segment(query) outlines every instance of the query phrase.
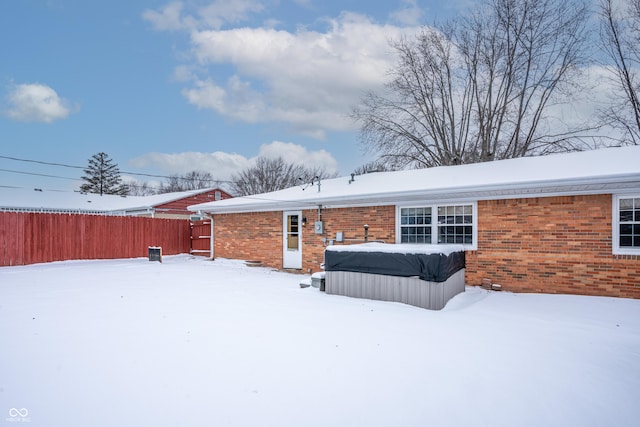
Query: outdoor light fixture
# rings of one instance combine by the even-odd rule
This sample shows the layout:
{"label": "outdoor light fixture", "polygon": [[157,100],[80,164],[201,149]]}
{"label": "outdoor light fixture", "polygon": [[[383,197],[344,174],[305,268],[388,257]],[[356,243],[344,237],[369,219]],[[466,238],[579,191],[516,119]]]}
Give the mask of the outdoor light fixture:
{"label": "outdoor light fixture", "polygon": [[302,217],[302,225],[303,227],[306,226],[307,222],[307,218],[306,217]]}

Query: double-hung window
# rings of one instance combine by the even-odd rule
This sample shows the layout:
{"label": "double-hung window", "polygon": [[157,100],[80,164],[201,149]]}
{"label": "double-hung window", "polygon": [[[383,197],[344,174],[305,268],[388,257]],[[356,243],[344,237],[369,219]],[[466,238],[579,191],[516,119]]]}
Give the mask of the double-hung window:
{"label": "double-hung window", "polygon": [[633,195],[631,196],[618,196],[614,197],[613,221],[613,252],[616,254],[623,254],[640,255],[640,195]]}
{"label": "double-hung window", "polygon": [[467,203],[463,204],[438,204],[418,206],[398,207],[397,231],[398,235],[397,242],[402,243],[429,244],[462,244],[472,250],[477,249],[477,234],[476,203]]}
{"label": "double-hung window", "polygon": [[419,243],[428,244],[432,243],[432,207],[422,207],[418,208],[400,208],[400,227],[401,243]]}
{"label": "double-hung window", "polygon": [[449,244],[460,244],[471,245],[474,243],[473,238],[473,209],[472,205],[454,205],[452,206],[438,206],[438,219],[437,223],[438,231],[438,243]]}

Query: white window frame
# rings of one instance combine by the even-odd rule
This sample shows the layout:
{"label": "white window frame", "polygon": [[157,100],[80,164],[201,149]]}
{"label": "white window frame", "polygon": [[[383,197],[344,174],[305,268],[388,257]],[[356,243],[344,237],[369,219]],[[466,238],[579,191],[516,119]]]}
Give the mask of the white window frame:
{"label": "white window frame", "polygon": [[[462,202],[430,203],[417,203],[396,205],[396,243],[401,243],[401,209],[410,208],[431,208],[432,221],[432,225],[420,225],[425,227],[430,226],[431,228],[432,244],[437,245],[438,235],[438,224],[437,220],[438,216],[438,207],[442,207],[466,205],[471,205],[472,209],[472,223],[470,224],[472,227],[472,244],[462,244],[466,250],[477,250],[478,244],[478,226],[477,201],[466,201]],[[419,244],[423,243],[414,243]]]}
{"label": "white window frame", "polygon": [[636,193],[631,193],[629,194],[618,194],[613,196],[612,211],[612,237],[613,235],[612,250],[614,255],[640,255],[640,247],[620,247],[620,220],[619,205],[620,199],[632,198],[633,199],[640,199],[640,194]]}

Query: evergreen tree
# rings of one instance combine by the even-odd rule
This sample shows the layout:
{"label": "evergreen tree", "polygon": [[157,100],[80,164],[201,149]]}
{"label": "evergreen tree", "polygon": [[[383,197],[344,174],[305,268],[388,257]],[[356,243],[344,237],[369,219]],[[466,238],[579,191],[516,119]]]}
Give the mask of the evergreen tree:
{"label": "evergreen tree", "polygon": [[85,175],[81,178],[86,182],[80,186],[80,191],[90,193],[117,195],[126,195],[128,191],[126,186],[122,182],[117,164],[113,163],[113,160],[103,151],[92,156],[89,160],[88,167],[84,169]]}

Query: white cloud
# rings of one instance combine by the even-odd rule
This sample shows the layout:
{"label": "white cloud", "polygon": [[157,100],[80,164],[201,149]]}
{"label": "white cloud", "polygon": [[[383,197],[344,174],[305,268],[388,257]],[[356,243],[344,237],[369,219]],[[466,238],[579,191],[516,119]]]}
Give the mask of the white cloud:
{"label": "white cloud", "polygon": [[163,31],[168,30],[176,30],[185,29],[190,27],[190,21],[187,19],[182,17],[183,3],[178,1],[170,3],[159,11],[149,10],[145,10],[143,13],[143,18],[151,23],[155,29]]}
{"label": "white cloud", "polygon": [[52,123],[53,121],[66,118],[71,112],[67,102],[58,95],[55,90],[48,86],[40,84],[20,84],[12,87],[9,92],[6,98],[8,105],[5,114],[10,118],[19,121]]}
{"label": "white cloud", "polygon": [[178,82],[189,82],[195,79],[196,77],[191,67],[184,65],[176,66],[173,73],[173,79]]}
{"label": "white cloud", "polygon": [[[325,24],[325,30],[311,30],[301,27],[294,31],[278,30],[273,20],[259,26],[237,26],[264,10],[257,0],[216,0],[203,7],[189,7],[189,2],[174,2],[157,11],[148,9],[142,16],[160,30],[182,29],[189,32],[191,47],[191,61],[176,67],[175,78],[189,84],[181,91],[186,100],[199,108],[209,109],[222,116],[246,123],[283,123],[298,133],[322,139],[328,131],[354,130],[356,126],[348,115],[359,102],[364,92],[380,89],[387,78],[387,71],[394,66],[396,59],[389,45],[390,40],[417,33],[419,26],[406,26],[408,15],[416,16],[419,9],[415,1],[407,0],[403,15],[399,12],[394,19],[402,24],[397,26],[377,23],[363,15],[346,12],[333,19],[327,18],[319,22]],[[299,5],[309,5],[308,0],[298,0]],[[221,70],[226,73],[224,78],[220,74]]]}
{"label": "white cloud", "polygon": [[216,84],[209,80],[205,81],[197,81],[194,88],[188,89],[184,89],[182,92],[191,104],[196,105],[198,108],[211,109],[217,112],[220,112],[224,110],[225,99],[227,95],[225,89],[216,85]]}
{"label": "white cloud", "polygon": [[[265,122],[284,122],[304,134],[323,137],[326,130],[351,130],[355,125],[348,116],[365,91],[381,88],[387,77],[387,72],[396,62],[389,46],[389,39],[396,39],[405,34],[415,34],[418,28],[380,25],[361,15],[345,12],[339,18],[327,21],[328,27],[325,33],[303,29],[292,32],[270,28],[238,28],[224,31],[212,30],[191,32],[194,59],[202,66],[214,66],[218,64],[231,64],[236,72],[227,82],[216,82],[209,77],[194,80],[193,86],[183,92],[188,101],[202,108],[210,108],[219,114],[248,123]],[[216,96],[214,101],[204,101],[212,95]]]}
{"label": "white cloud", "polygon": [[210,172],[216,180],[229,180],[231,176],[253,165],[256,159],[261,156],[273,158],[280,157],[289,162],[307,166],[324,168],[328,173],[336,173],[338,169],[337,160],[326,150],[311,151],[298,144],[275,141],[269,144],[262,145],[257,156],[250,158],[234,153],[216,152],[208,153],[198,152],[164,153],[154,152],[129,160],[128,164],[133,167],[144,169],[156,169],[167,175],[176,174],[183,174],[195,170]]}
{"label": "white cloud", "polygon": [[210,109],[225,116],[251,123],[259,122],[265,119],[264,115],[267,107],[264,103],[264,98],[258,93],[252,90],[250,84],[242,81],[236,76],[232,76],[227,82],[226,87],[218,86],[210,79],[202,81],[197,80],[192,88],[183,90],[182,93],[190,103],[202,109]]}
{"label": "white cloud", "polygon": [[234,173],[247,167],[250,163],[244,156],[238,154],[221,152],[204,153],[200,152],[164,153],[153,152],[130,160],[128,163],[134,167],[146,169],[150,168],[159,170],[164,174],[184,174],[191,171],[197,170],[209,172],[217,179],[227,179]]}
{"label": "white cloud", "polygon": [[216,29],[220,29],[226,23],[237,23],[242,22],[248,19],[251,13],[257,13],[263,10],[263,6],[259,1],[251,0],[216,0],[208,5],[199,9],[198,14],[201,22],[207,27]]}
{"label": "white cloud", "polygon": [[403,0],[404,7],[391,13],[390,17],[395,21],[403,25],[411,26],[415,26],[420,25],[423,16],[423,12],[421,8],[417,5],[417,0]]}
{"label": "white cloud", "polygon": [[251,0],[215,0],[205,6],[189,8],[190,3],[175,1],[168,4],[158,11],[149,9],[145,10],[142,15],[144,19],[151,23],[155,29],[162,31],[208,29],[219,29],[228,23],[234,24],[248,20],[250,13],[257,13],[263,10],[263,6],[259,1]]}
{"label": "white cloud", "polygon": [[306,148],[298,144],[275,141],[269,144],[265,144],[260,147],[258,156],[272,158],[282,157],[287,163],[300,164],[310,168],[321,168],[332,174],[338,172],[338,162],[327,150],[310,151]]}

